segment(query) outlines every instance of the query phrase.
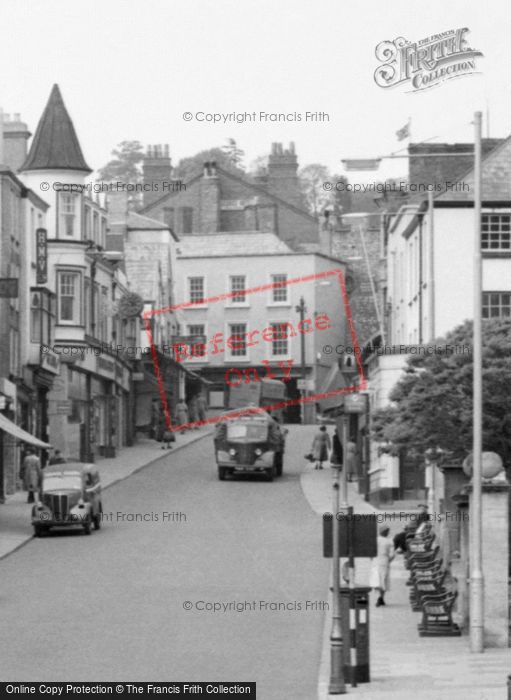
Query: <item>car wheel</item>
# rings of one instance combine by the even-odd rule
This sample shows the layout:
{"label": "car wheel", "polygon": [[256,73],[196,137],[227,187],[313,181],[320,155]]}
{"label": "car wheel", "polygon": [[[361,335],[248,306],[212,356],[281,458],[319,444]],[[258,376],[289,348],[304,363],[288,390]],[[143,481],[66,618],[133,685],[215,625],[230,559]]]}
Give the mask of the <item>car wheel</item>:
{"label": "car wheel", "polygon": [[271,468],[266,470],[266,480],[270,482],[274,481],[275,471],[274,467]]}
{"label": "car wheel", "polygon": [[34,536],[37,537],[42,537],[44,532],[44,528],[40,525],[34,525]]}
{"label": "car wheel", "polygon": [[280,477],[281,475],[282,477],[283,469],[283,455],[282,453],[278,453],[276,457],[276,476]]}
{"label": "car wheel", "polygon": [[90,535],[91,533],[91,517],[89,516],[84,522],[83,527],[85,536],[86,535]]}
{"label": "car wheel", "polygon": [[218,470],[218,477],[221,481],[225,480],[227,473],[227,469],[222,467],[219,467]]}
{"label": "car wheel", "polygon": [[102,513],[102,505],[100,504],[98,512],[94,517],[93,519],[94,525],[94,529],[98,531],[101,527]]}

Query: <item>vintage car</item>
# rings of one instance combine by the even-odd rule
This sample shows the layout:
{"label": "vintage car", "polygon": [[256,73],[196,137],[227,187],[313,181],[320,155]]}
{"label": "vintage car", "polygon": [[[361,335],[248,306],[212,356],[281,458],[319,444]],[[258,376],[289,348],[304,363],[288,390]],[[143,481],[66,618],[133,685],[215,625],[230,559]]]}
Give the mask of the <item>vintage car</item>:
{"label": "vintage car", "polygon": [[266,476],[267,480],[272,481],[274,477],[282,475],[285,446],[285,437],[288,431],[282,428],[274,418],[264,411],[251,413],[248,407],[246,415],[242,415],[244,410],[236,410],[236,418],[228,418],[226,413],[226,420],[216,425],[214,443],[219,479],[223,481],[228,474],[237,474],[258,473]]}
{"label": "vintage car", "polygon": [[83,528],[85,534],[90,534],[92,525],[97,530],[101,528],[102,512],[101,489],[99,473],[95,465],[76,462],[52,465],[46,467],[43,471],[40,499],[34,506],[32,510],[32,522],[35,536],[39,537],[53,527],[63,527],[78,526]]}

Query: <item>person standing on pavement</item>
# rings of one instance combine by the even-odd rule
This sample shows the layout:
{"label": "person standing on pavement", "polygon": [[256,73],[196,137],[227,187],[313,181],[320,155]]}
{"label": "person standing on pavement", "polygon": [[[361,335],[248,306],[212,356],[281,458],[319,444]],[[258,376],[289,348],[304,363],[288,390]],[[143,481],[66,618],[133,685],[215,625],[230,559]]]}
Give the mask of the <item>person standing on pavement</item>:
{"label": "person standing on pavement", "polygon": [[207,418],[207,401],[204,393],[200,393],[197,399],[197,406],[199,418],[200,421],[205,421]]}
{"label": "person standing on pavement", "polygon": [[189,402],[189,418],[191,425],[191,429],[198,429],[198,426],[196,424],[199,419],[197,396],[193,396]]}
{"label": "person standing on pavement", "polygon": [[326,428],[326,426],[321,426],[318,432],[313,439],[312,448],[312,455],[315,462],[316,462],[315,469],[323,469],[322,463],[328,460],[328,454],[331,447],[331,440]]}
{"label": "person standing on pavement", "polygon": [[385,605],[384,594],[390,587],[390,562],[394,559],[395,553],[393,543],[389,537],[390,529],[387,525],[383,525],[380,529],[377,541],[377,556],[373,561],[370,577],[370,586],[379,592],[379,596],[376,602],[377,607]]}
{"label": "person standing on pavement", "polygon": [[334,434],[332,440],[332,452],[331,450],[330,460],[332,467],[337,468],[342,467],[343,463],[343,447],[339,435],[338,428],[334,428]]}
{"label": "person standing on pavement", "polygon": [[27,503],[34,503],[36,499],[35,495],[39,493],[41,484],[42,473],[40,461],[33,448],[28,448],[26,457],[24,458],[23,465],[23,476],[25,488],[28,492]]}
{"label": "person standing on pavement", "polygon": [[[185,403],[184,399],[180,399],[180,400],[177,404],[176,408],[176,412],[177,422],[179,426],[185,425],[189,423],[188,410],[187,404]],[[182,432],[185,432],[185,428]]]}

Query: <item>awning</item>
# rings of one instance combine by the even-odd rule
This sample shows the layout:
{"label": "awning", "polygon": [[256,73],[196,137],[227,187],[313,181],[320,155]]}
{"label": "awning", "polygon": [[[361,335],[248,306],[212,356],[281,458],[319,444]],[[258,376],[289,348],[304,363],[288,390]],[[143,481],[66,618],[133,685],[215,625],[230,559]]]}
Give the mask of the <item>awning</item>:
{"label": "awning", "polygon": [[[332,365],[328,374],[319,392],[320,395],[335,391],[347,387],[348,385],[337,365]],[[337,394],[337,395],[321,398],[317,400],[321,413],[327,412],[336,409],[340,409],[344,404],[344,394]]]}
{"label": "awning", "polygon": [[41,448],[51,448],[51,445],[40,440],[15,424],[0,413],[0,429],[10,434],[16,438],[22,441]]}
{"label": "awning", "polygon": [[194,371],[190,369],[183,366],[183,370],[194,379],[201,381],[203,384],[210,385],[214,384],[215,383],[211,381],[201,376],[201,375]]}

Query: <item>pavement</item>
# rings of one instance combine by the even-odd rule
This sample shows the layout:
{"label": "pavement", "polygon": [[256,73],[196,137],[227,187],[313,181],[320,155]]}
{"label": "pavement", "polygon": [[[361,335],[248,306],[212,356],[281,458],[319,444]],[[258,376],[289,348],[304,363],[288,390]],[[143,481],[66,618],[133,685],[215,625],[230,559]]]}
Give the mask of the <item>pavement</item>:
{"label": "pavement", "polygon": [[[135,445],[118,450],[116,458],[102,458],[96,464],[99,470],[103,489],[107,488],[137,472],[162,457],[178,452],[184,447],[211,434],[214,430],[210,425],[178,434],[172,448],[165,451],[161,449],[161,443],[145,438],[138,439]],[[33,531],[30,518],[32,504],[27,504],[27,491],[19,491],[7,497],[5,503],[0,505],[0,559],[4,558],[30,541],[33,536]]]}
{"label": "pavement", "polygon": [[[391,588],[385,597],[386,607],[375,608],[375,594],[371,592],[370,621],[370,670],[371,682],[352,687],[346,682],[346,693],[369,700],[424,700],[434,698],[449,700],[507,700],[507,678],[511,671],[511,649],[487,649],[481,654],[470,653],[468,636],[455,637],[419,638],[417,627],[421,614],[412,612],[408,600],[409,588],[405,585],[408,575],[401,555],[397,555],[391,566]],[[301,479],[303,492],[313,510],[319,514],[332,513],[332,470],[315,471],[308,465]],[[358,494],[356,484],[349,484],[349,501],[357,513],[376,513],[390,526],[392,536],[404,527],[404,517],[395,512],[395,507],[386,511],[376,509]],[[328,694],[330,662],[330,640],[331,612],[326,612],[317,696],[318,700],[328,700],[340,696]],[[356,559],[356,585],[368,585],[370,566],[370,559]]]}

